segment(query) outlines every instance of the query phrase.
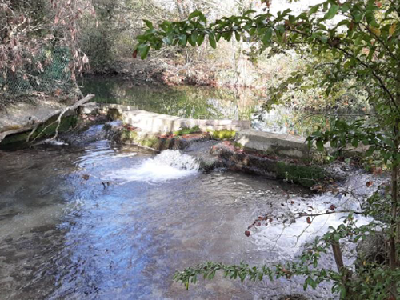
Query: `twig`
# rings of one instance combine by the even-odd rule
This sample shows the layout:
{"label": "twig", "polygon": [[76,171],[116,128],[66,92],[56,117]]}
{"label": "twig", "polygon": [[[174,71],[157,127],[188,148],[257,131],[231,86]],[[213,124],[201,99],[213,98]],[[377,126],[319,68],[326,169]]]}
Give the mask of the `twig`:
{"label": "twig", "polygon": [[26,142],[28,143],[31,137],[35,132],[37,129],[39,125],[39,123],[36,123],[34,127],[30,133],[29,134],[27,138],[26,137]]}
{"label": "twig", "polygon": [[96,95],[92,94],[88,94],[87,96],[77,102],[73,105],[65,108],[61,111],[59,116],[58,116],[57,120],[49,124],[34,138],[32,142],[33,142],[38,138],[39,138],[42,133],[49,127],[53,125],[53,124],[57,122],[58,123],[54,137],[49,140],[53,140],[57,138],[58,134],[58,132],[62,117],[67,111],[78,108],[78,107],[92,99]]}
{"label": "twig", "polygon": [[310,217],[314,217],[326,215],[338,213],[351,213],[360,215],[365,214],[365,212],[361,212],[349,210],[336,210],[332,211],[328,211],[321,213],[299,213],[299,217],[309,216]]}
{"label": "twig", "polygon": [[61,120],[63,116],[67,111],[76,109],[77,108],[90,100],[96,96],[93,94],[88,94],[87,96],[77,102],[73,105],[65,108],[63,110],[60,114],[57,119],[57,123],[58,123],[56,128],[54,137],[51,139],[55,139],[58,137],[60,124],[61,124]]}

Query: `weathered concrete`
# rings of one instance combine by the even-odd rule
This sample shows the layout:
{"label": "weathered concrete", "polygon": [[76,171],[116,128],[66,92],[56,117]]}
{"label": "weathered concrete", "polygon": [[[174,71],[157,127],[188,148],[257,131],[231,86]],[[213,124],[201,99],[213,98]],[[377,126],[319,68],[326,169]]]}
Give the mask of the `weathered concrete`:
{"label": "weathered concrete", "polygon": [[276,134],[270,133],[254,130],[244,130],[236,133],[235,141],[239,146],[245,149],[255,150],[263,152],[269,154],[275,154],[279,156],[296,158],[303,159],[309,157],[309,149],[305,138],[298,136],[289,135],[281,134]]}
{"label": "weathered concrete", "polygon": [[143,132],[155,134],[164,134],[176,131],[183,127],[191,127],[198,126],[202,131],[231,130],[236,131],[250,129],[250,121],[219,120],[207,120],[188,118],[184,118],[163,114],[159,114],[141,110],[135,110],[129,106],[113,105],[107,105],[108,111],[110,115],[120,118],[124,123],[139,128]]}

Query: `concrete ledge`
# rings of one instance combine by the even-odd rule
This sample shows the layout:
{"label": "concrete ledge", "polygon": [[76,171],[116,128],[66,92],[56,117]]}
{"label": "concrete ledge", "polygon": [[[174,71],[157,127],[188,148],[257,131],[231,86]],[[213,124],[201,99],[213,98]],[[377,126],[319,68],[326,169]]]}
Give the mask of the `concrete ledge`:
{"label": "concrete ledge", "polygon": [[254,130],[243,130],[245,131],[240,131],[236,134],[235,141],[237,143],[242,147],[246,149],[259,151],[267,153],[275,154],[284,157],[301,158],[309,158],[309,149],[305,138],[297,136],[280,134],[276,134],[270,133]]}

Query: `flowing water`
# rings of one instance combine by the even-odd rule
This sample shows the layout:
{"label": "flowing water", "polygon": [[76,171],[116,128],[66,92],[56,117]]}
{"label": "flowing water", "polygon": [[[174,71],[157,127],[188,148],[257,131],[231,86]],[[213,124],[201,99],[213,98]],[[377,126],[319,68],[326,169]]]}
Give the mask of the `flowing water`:
{"label": "flowing water", "polygon": [[[89,144],[82,151],[66,147],[0,152],[0,299],[275,299],[284,294],[302,293],[302,278],[270,282],[244,283],[227,280],[218,275],[213,281],[203,281],[186,291],[182,285],[173,282],[174,271],[206,261],[218,261],[237,264],[243,261],[253,264],[268,263],[291,259],[299,253],[302,243],[317,234],[322,234],[328,225],[340,224],[340,214],[320,219],[310,226],[304,221],[285,220],[296,212],[304,210],[314,211],[326,209],[330,204],[357,206],[356,200],[328,195],[315,197],[295,186],[258,177],[219,171],[207,174],[198,171],[198,164],[191,156],[174,151],[166,151],[158,155],[137,148],[114,149],[104,140]],[[251,236],[247,238],[243,231],[260,215],[268,213],[275,219],[271,223],[251,229]],[[322,285],[320,290],[306,292],[311,299],[328,299],[330,285]],[[333,267],[333,258],[324,258],[322,266]]]}

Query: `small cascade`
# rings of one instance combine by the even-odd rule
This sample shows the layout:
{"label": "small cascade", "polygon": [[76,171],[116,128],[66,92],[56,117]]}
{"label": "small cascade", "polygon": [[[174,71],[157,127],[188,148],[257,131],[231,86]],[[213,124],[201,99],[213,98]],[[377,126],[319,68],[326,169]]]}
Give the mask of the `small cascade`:
{"label": "small cascade", "polygon": [[106,180],[111,180],[123,183],[135,181],[153,183],[182,178],[192,175],[197,174],[199,169],[199,164],[196,159],[189,155],[183,154],[177,150],[165,150],[160,154],[153,158],[146,159],[139,165],[131,166],[133,167],[118,170],[111,173],[106,176]]}
{"label": "small cascade", "polygon": [[180,151],[176,150],[165,150],[160,154],[156,156],[153,160],[153,163],[161,165],[171,166],[172,167],[181,170],[194,171],[198,171],[199,167],[199,163],[196,160],[196,159],[191,156],[186,154],[182,154]]}

